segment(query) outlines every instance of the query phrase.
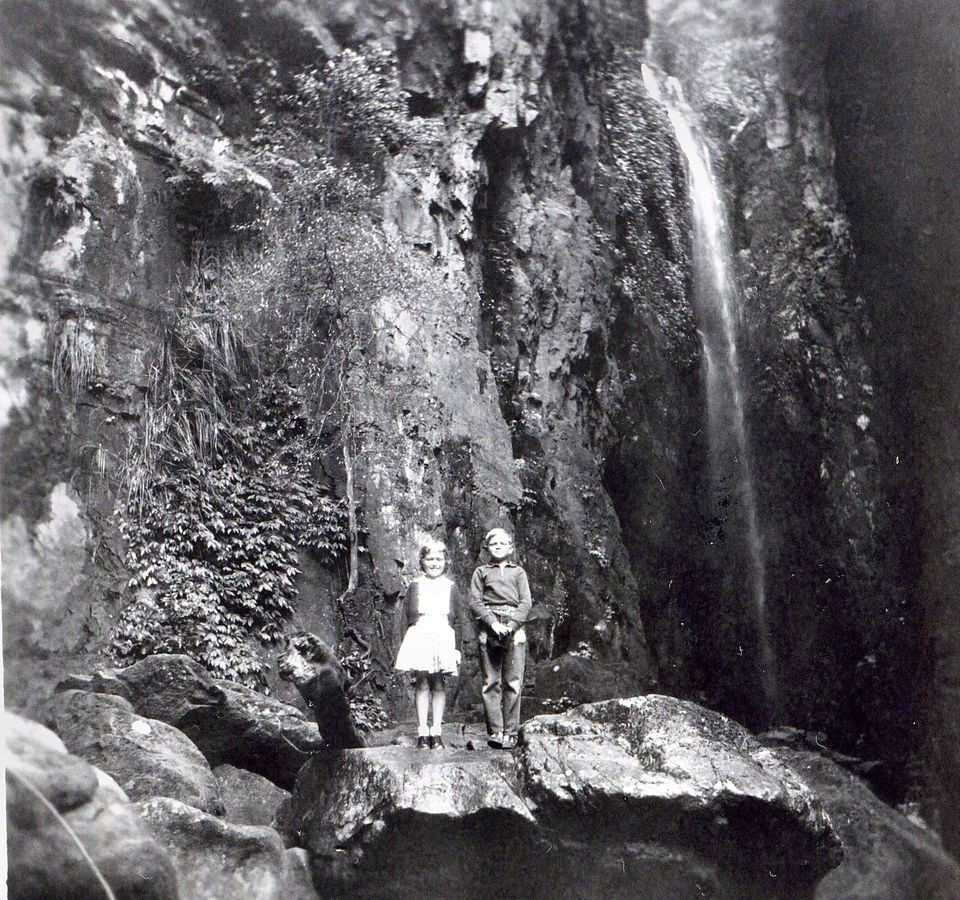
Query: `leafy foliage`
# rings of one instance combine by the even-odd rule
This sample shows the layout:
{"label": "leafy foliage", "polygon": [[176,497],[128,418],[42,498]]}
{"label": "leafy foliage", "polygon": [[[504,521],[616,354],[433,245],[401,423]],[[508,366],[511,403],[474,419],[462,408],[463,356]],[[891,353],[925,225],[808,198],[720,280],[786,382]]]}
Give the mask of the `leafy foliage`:
{"label": "leafy foliage", "polygon": [[358,727],[365,732],[382,730],[392,724],[391,718],[384,709],[379,698],[371,693],[358,691],[359,686],[366,683],[373,673],[373,661],[369,653],[355,648],[345,651],[342,646],[339,658],[349,676],[354,688],[349,700],[352,715]]}
{"label": "leafy foliage", "polygon": [[193,656],[219,676],[252,683],[262,678],[262,665],[249,642],[250,635],[267,642],[277,638],[295,592],[298,547],[309,546],[333,563],[346,549],[343,506],[315,484],[319,451],[302,414],[302,399],[282,369],[257,373],[224,322],[193,306],[182,313],[147,411],[143,445],[134,450],[128,463],[128,495],[121,522],[135,599],[123,612],[114,636],[114,650],[122,660],[157,652],[182,652]]}
{"label": "leafy foliage", "polygon": [[407,115],[406,94],[400,89],[395,57],[384,48],[366,47],[356,51],[348,49],[327,63],[323,70],[311,69],[297,77],[293,118],[301,133],[325,142],[328,155],[349,157],[359,163],[373,163],[388,153],[396,151],[411,139],[412,134]]}
{"label": "leafy foliage", "polygon": [[[389,242],[372,214],[379,164],[406,140],[405,105],[392,58],[379,50],[346,51],[323,69],[298,75],[295,92],[285,93],[276,71],[264,83],[268,90],[253,97],[259,125],[242,172],[268,177],[276,202],[259,206],[255,228],[243,214],[234,231],[244,238],[201,248],[191,278],[181,291],[179,315],[157,364],[145,407],[142,432],[129,454],[125,470],[126,496],[121,513],[134,599],[123,612],[113,640],[116,655],[125,660],[156,652],[186,652],[220,675],[255,684],[263,674],[255,643],[277,639],[295,596],[298,550],[309,546],[332,566],[350,551],[348,592],[354,582],[357,530],[350,475],[354,451],[376,435],[397,439],[395,400],[413,389],[400,370],[377,362],[383,341],[406,353],[417,339],[404,327],[419,305],[438,306],[432,293],[443,289],[442,280],[408,252]],[[323,462],[342,449],[348,496],[339,502],[317,485]],[[371,698],[357,699],[360,721],[382,727],[384,713]],[[220,191],[220,179],[198,167],[203,187]],[[216,215],[240,206],[218,203]]]}

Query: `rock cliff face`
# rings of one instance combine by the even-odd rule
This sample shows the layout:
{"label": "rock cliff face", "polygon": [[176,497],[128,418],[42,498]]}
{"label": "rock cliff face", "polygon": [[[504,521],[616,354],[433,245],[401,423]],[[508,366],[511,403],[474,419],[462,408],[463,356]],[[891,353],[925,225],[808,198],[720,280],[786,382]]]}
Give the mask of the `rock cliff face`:
{"label": "rock cliff face", "polygon": [[[138,440],[151,359],[175,315],[177,282],[187,277],[197,243],[249,218],[274,190],[245,153],[259,110],[234,60],[257,60],[272,77],[283,77],[370,42],[394,52],[412,123],[425,138],[388,158],[376,216],[387,237],[420,256],[441,287],[416,309],[377,299],[385,328],[375,351],[384,370],[407,372],[417,388],[384,404],[380,433],[356,448],[356,489],[362,517],[361,589],[338,608],[341,574],[307,560],[295,618],[332,642],[353,627],[388,671],[399,640],[399,592],[416,565],[416,546],[427,534],[447,540],[457,580],[466,581],[488,527],[509,524],[534,587],[533,674],[591,671],[604,697],[661,685],[757,723],[773,714],[760,703],[746,589],[715,551],[717,528],[703,504],[707,464],[684,170],[664,111],[643,91],[637,57],[649,30],[645,5],[631,0],[548,0],[291,4],[252,0],[198,6],[173,0],[41,3],[11,0],[1,13],[8,42],[3,88],[2,294],[4,615],[9,697],[23,708],[63,671],[64,659],[87,671],[101,663],[118,610],[130,599],[120,540],[112,520],[117,470],[130,437]],[[912,541],[893,528],[912,509],[898,397],[917,370],[900,361],[886,374],[901,282],[857,271],[833,167],[834,132],[840,137],[842,189],[855,199],[857,122],[844,118],[847,70],[834,59],[824,82],[820,43],[783,42],[774,3],[657,1],[651,60],[678,78],[709,142],[728,202],[744,304],[742,353],[769,586],[770,627],[777,647],[780,716],[825,730],[846,748],[902,762],[910,736],[911,626]],[[853,236],[864,246],[863,268],[890,248],[858,234],[870,211],[853,206]],[[951,473],[949,444],[938,436],[943,462],[925,467],[932,499]],[[459,701],[476,700],[469,655]],[[949,346],[932,324],[927,335],[944,360]],[[926,395],[950,396],[932,374]]]}
{"label": "rock cliff face", "polygon": [[[776,687],[775,716],[824,728],[832,740],[863,751],[903,757],[912,741],[911,725],[893,710],[910,708],[914,651],[904,586],[909,576],[908,552],[895,533],[898,481],[888,410],[878,399],[878,370],[866,293],[854,276],[855,261],[843,196],[838,193],[827,86],[817,59],[783,39],[778,3],[708,2],[694,5],[666,1],[649,4],[653,21],[652,59],[678,80],[711,152],[713,165],[724,188],[741,297],[740,353],[767,581],[767,621],[774,647]],[[683,667],[717,683],[723,704],[748,722],[757,716],[756,651],[741,656],[737,648],[755,646],[745,579],[733,579],[721,560],[706,558],[716,571],[710,603],[715,611],[704,613],[680,605],[688,621],[703,620],[699,659]]]}
{"label": "rock cliff face", "polygon": [[[185,272],[200,229],[215,231],[270,194],[270,184],[242,162],[253,104],[228,73],[227,57],[248,53],[289,72],[375,38],[396,51],[413,118],[433,140],[388,162],[383,200],[383,229],[432,260],[448,288],[434,307],[413,311],[379,349],[388,364],[419,371],[422,392],[385,412],[405,440],[401,455],[375,443],[359,448],[358,490],[367,538],[366,589],[344,617],[374,641],[374,653],[388,666],[397,643],[396,598],[424,535],[440,534],[451,544],[456,572],[465,578],[475,561],[480,535],[494,524],[512,523],[537,596],[533,642],[537,657],[557,655],[583,642],[636,686],[654,679],[637,601],[640,593],[603,480],[605,454],[622,433],[615,423],[625,382],[646,362],[628,358],[622,374],[611,351],[614,216],[596,188],[602,144],[602,67],[612,58],[614,33],[638,45],[645,33],[643,10],[624,5],[531,3],[491,5],[460,3],[440,10],[409,4],[342,4],[309,13],[258,3],[198,12],[174,4],[66,5],[55,13],[27,2],[7,7],[12,62],[5,109],[9,124],[6,330],[11,375],[5,441],[5,530],[16,565],[7,568],[8,646],[34,661],[56,653],[101,655],[117,610],[126,600],[118,537],[110,521],[114,475],[129,435],[135,433],[148,378],[148,358],[174,313],[173,287]],[[305,582],[300,616],[318,630],[333,629],[332,589]],[[9,687],[24,703],[27,686],[18,676]]]}
{"label": "rock cliff face", "polygon": [[899,495],[892,496],[904,561],[905,586],[923,656],[916,681],[923,686],[921,707],[932,770],[931,809],[941,820],[945,842],[955,853],[960,847],[957,687],[960,632],[958,585],[957,425],[960,394],[956,365],[960,268],[955,250],[960,229],[960,196],[955,176],[960,150],[960,124],[953,101],[960,86],[960,9],[947,0],[876,5],[849,0],[833,7],[814,3],[796,5],[787,19],[794,42],[823,66],[829,88],[831,120],[836,141],[836,172],[848,208],[859,264],[857,271],[876,328],[872,341],[883,377],[879,392],[891,422],[889,445],[902,473]]}

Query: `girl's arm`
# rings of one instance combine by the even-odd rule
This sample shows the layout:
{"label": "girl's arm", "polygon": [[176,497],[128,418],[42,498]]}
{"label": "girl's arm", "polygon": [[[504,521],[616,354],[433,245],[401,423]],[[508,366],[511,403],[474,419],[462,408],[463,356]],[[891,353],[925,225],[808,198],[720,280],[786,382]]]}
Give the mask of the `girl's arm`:
{"label": "girl's arm", "polygon": [[408,584],[405,601],[405,608],[408,628],[417,622],[419,615],[419,601],[417,583],[414,581]]}
{"label": "girl's arm", "polygon": [[460,594],[456,586],[451,586],[448,621],[455,634],[455,645],[457,649],[461,649],[462,645],[461,618],[461,605]]}

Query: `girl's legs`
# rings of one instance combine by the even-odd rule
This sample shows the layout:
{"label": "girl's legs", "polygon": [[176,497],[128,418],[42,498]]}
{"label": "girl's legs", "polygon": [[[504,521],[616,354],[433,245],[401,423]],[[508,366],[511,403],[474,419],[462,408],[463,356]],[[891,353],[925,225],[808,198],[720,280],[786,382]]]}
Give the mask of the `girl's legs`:
{"label": "girl's legs", "polygon": [[429,735],[428,720],[428,714],[430,703],[430,687],[427,672],[418,672],[416,676],[415,689],[415,702],[418,725],[418,737],[426,737]]}
{"label": "girl's legs", "polygon": [[440,737],[442,733],[442,723],[445,707],[446,696],[445,691],[445,676],[441,673],[429,674],[430,701],[432,712],[432,725],[430,729],[430,736]]}

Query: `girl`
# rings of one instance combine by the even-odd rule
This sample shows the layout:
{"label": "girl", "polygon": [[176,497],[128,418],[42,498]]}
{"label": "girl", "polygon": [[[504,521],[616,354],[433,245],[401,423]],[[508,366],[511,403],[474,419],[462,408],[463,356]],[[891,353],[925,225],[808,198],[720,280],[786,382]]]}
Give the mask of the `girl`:
{"label": "girl", "polygon": [[[453,582],[444,575],[448,563],[446,546],[437,540],[422,545],[419,556],[422,574],[414,579],[408,587],[406,598],[408,628],[401,644],[395,665],[396,670],[413,672],[416,676],[415,696],[418,725],[417,748],[443,748],[442,721],[445,705],[445,675],[457,675],[460,656],[457,631],[458,620]],[[428,729],[428,713],[432,709],[433,723]]]}

